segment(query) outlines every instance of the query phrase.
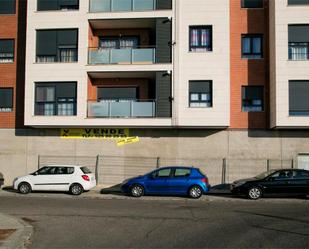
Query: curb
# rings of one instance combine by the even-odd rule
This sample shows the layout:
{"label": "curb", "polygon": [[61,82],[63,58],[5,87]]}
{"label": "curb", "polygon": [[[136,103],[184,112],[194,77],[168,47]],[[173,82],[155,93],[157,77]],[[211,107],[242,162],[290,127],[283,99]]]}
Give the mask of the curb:
{"label": "curb", "polygon": [[29,244],[33,234],[33,227],[21,219],[6,215],[2,213],[2,215],[7,217],[8,219],[12,219],[19,223],[20,227],[18,227],[16,231],[7,239],[3,241],[1,247],[0,245],[0,249],[13,249],[11,248],[18,249],[26,249]]}

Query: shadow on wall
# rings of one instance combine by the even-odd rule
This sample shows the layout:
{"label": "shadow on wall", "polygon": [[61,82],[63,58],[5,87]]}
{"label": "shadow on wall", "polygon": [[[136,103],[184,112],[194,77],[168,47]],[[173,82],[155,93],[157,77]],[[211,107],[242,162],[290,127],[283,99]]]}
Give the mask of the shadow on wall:
{"label": "shadow on wall", "polygon": [[270,120],[269,117],[270,113],[269,106],[269,38],[269,25],[268,18],[269,4],[268,0],[264,0],[264,8],[258,9],[248,9],[247,22],[247,29],[248,34],[257,35],[262,35],[262,58],[256,59],[248,59],[248,75],[247,82],[249,86],[263,86],[264,91],[263,96],[263,112],[248,112],[248,127],[252,129],[265,129],[269,128],[269,124]]}
{"label": "shadow on wall", "polygon": [[27,5],[27,0],[18,0],[18,21],[17,44],[17,60],[16,67],[17,65],[16,72],[16,92],[15,96],[16,102],[15,107],[16,105],[15,119],[16,127],[19,128],[24,127],[24,108],[25,74],[25,70],[26,48],[26,27]]}

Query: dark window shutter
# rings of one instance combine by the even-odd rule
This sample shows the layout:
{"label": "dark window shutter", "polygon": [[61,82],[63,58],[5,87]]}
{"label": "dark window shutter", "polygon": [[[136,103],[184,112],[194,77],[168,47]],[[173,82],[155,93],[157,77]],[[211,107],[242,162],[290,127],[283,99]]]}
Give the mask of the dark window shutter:
{"label": "dark window shutter", "polygon": [[0,88],[0,108],[12,108],[13,106],[13,89],[11,88]]}
{"label": "dark window shutter", "polygon": [[57,54],[57,31],[55,30],[40,30],[38,31],[37,32],[37,49],[36,51],[38,56],[42,55],[43,56],[56,56]]}
{"label": "dark window shutter", "polygon": [[309,42],[309,25],[290,25],[289,24],[288,29],[289,42]]}
{"label": "dark window shutter", "polygon": [[58,36],[57,41],[58,39],[58,45],[61,46],[73,45],[77,47],[78,35],[78,34],[77,30],[71,29],[73,30],[59,30],[57,36]]}
{"label": "dark window shutter", "polygon": [[210,93],[211,91],[211,82],[207,81],[191,81],[189,85],[189,92],[192,93]]}
{"label": "dark window shutter", "polygon": [[98,88],[98,93],[97,95],[98,99],[136,99],[137,97],[137,89],[128,87],[129,88]]}
{"label": "dark window shutter", "polygon": [[305,111],[309,111],[309,81],[290,81],[289,84],[289,107],[290,111],[298,111],[300,112]]}
{"label": "dark window shutter", "polygon": [[0,53],[14,53],[14,40],[0,40]]}
{"label": "dark window shutter", "polygon": [[0,14],[15,14],[15,8],[16,4],[15,0],[0,0]]}
{"label": "dark window shutter", "polygon": [[53,10],[58,10],[58,0],[38,0],[37,4],[39,5],[37,7],[38,11]]}
{"label": "dark window shutter", "polygon": [[256,100],[263,100],[263,87],[257,86],[250,86],[246,87],[242,87],[242,93],[243,99]]}
{"label": "dark window shutter", "polygon": [[55,83],[56,89],[56,94],[57,98],[76,98],[76,83],[57,83],[56,85]]}

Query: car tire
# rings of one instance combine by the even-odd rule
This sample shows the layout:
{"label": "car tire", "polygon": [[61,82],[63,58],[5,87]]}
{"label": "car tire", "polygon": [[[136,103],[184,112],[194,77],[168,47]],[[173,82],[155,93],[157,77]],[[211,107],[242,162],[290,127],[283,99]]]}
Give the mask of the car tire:
{"label": "car tire", "polygon": [[134,184],[130,189],[130,195],[134,197],[140,197],[144,195],[144,187],[139,184]]}
{"label": "car tire", "polygon": [[263,195],[261,188],[257,187],[252,187],[250,188],[249,189],[247,195],[248,198],[252,200],[256,200],[262,197],[262,193]]}
{"label": "car tire", "polygon": [[194,199],[198,199],[199,198],[203,195],[203,191],[201,187],[197,185],[195,185],[191,187],[190,188],[188,192],[189,196]]}
{"label": "car tire", "polygon": [[83,193],[84,191],[83,187],[79,184],[75,183],[71,185],[70,188],[70,193],[73,195],[79,195]]}
{"label": "car tire", "polygon": [[27,194],[31,192],[31,186],[30,184],[26,182],[23,182],[19,184],[18,189],[19,193],[23,194]]}

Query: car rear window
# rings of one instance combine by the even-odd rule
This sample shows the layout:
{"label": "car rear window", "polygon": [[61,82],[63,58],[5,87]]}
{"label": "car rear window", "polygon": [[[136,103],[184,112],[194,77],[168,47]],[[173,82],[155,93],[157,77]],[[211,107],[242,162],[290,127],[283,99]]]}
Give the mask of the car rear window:
{"label": "car rear window", "polygon": [[191,171],[192,170],[188,169],[177,168],[175,171],[174,176],[177,177],[186,177],[190,176]]}
{"label": "car rear window", "polygon": [[86,167],[81,167],[81,169],[84,174],[88,174],[93,173]]}
{"label": "car rear window", "polygon": [[199,173],[204,176],[206,176],[206,174],[200,169],[198,169]]}

